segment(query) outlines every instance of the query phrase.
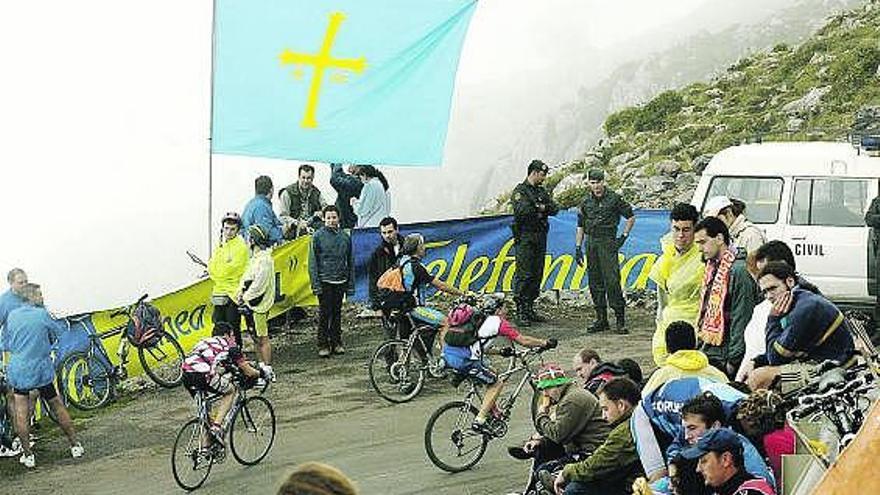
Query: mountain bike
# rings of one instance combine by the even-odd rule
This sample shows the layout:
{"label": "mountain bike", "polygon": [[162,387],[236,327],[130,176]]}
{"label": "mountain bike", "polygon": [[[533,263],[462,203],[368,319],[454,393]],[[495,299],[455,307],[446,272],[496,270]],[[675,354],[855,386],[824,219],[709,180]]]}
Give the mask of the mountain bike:
{"label": "mountain bike", "polygon": [[[441,357],[434,357],[432,346],[425,341],[431,342],[438,329],[428,324],[417,324],[407,311],[395,311],[387,316],[383,316],[383,326],[395,329],[397,338],[383,342],[372,355],[368,367],[369,378],[372,386],[381,397],[393,403],[404,403],[416,397],[422,389],[427,375],[436,378],[442,378],[446,376],[445,364]],[[400,336],[409,330],[409,337],[404,341]]]}
{"label": "mountain bike", "polygon": [[196,417],[187,421],[178,433],[173,447],[171,460],[173,476],[180,487],[189,491],[199,488],[206,480],[214,464],[222,463],[225,459],[227,443],[235,460],[242,465],[255,465],[264,459],[273,445],[276,431],[276,420],[273,405],[263,395],[270,382],[264,380],[258,395],[248,397],[249,380],[239,373],[234,379],[236,393],[232,406],[221,422],[220,439],[211,429],[210,411],[213,404],[222,398],[222,394],[199,392],[195,395]]}
{"label": "mountain bike", "polygon": [[[126,316],[128,321],[102,334],[89,332],[88,339],[89,344],[86,350],[72,353],[65,357],[60,366],[62,390],[70,404],[81,410],[92,410],[101,407],[110,401],[119,383],[127,378],[126,366],[131,345],[125,336],[120,337],[118,351],[119,365],[113,366],[102,340],[125,332],[135,308],[147,298],[146,293],[132,305],[114,312],[110,315],[111,319],[120,316]],[[173,336],[163,330],[152,345],[137,346],[138,359],[144,371],[155,383],[164,388],[172,388],[180,384],[182,377],[181,365],[185,356],[182,347]]]}
{"label": "mountain bike", "polygon": [[[556,343],[551,341],[547,346],[522,350],[510,348],[503,355],[509,355],[507,370],[497,376],[499,381],[521,372],[522,377],[511,393],[500,396],[494,409],[487,419],[488,434],[474,431],[471,427],[482,403],[481,382],[467,375],[456,374],[455,378],[459,385],[463,381],[469,382],[469,388],[463,399],[444,404],[433,413],[426,424],[424,439],[425,449],[432,463],[442,470],[453,473],[459,472],[469,469],[478,463],[483,456],[490,440],[506,436],[513,408],[519,396],[528,385],[532,388],[531,415],[534,423],[541,395],[537,388],[536,370],[543,364],[542,353],[555,347]],[[532,362],[538,360],[537,366]]]}

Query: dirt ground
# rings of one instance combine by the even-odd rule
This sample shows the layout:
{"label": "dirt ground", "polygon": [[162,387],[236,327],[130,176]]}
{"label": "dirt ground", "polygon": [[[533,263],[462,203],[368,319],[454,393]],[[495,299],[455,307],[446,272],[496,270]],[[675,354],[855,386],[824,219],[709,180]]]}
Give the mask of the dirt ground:
{"label": "dirt ground", "polygon": [[[343,335],[348,354],[327,360],[317,358],[314,341],[315,315],[273,337],[274,366],[279,380],[267,392],[278,417],[278,430],[272,451],[260,465],[244,468],[230,458],[213,469],[201,492],[222,494],[243,492],[274,494],[283,477],[301,462],[316,460],[336,465],[354,479],[363,494],[398,495],[424,493],[459,495],[504,494],[521,489],[529,465],[507,456],[505,446],[516,444],[530,433],[527,399],[520,396],[508,436],[490,443],[483,460],[470,471],[453,475],[435,469],[425,454],[423,440],[425,423],[432,412],[442,404],[462,397],[465,389],[455,390],[447,381],[430,381],[419,397],[406,404],[391,405],[376,395],[368,381],[366,367],[369,357],[383,339],[378,319],[352,319],[355,309],[350,307],[345,316]],[[87,454],[77,462],[69,457],[66,442],[54,426],[43,426],[36,449],[37,469],[28,473],[14,458],[0,459],[0,494],[148,494],[183,493],[174,482],[169,457],[177,430],[195,413],[191,401],[184,389],[144,391],[91,415],[76,415],[76,425]],[[653,312],[638,308],[628,311],[631,335],[600,334],[587,337],[583,330],[592,314],[591,309],[546,304],[539,307],[553,319],[525,331],[533,336],[558,338],[560,346],[545,356],[569,368],[573,353],[588,345],[598,350],[604,359],[633,358],[642,365],[646,375],[651,368],[650,339],[653,328]]]}

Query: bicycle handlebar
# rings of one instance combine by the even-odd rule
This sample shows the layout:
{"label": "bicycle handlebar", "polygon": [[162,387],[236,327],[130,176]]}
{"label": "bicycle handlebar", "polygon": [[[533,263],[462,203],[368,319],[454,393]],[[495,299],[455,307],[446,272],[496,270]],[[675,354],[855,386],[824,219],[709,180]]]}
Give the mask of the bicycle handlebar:
{"label": "bicycle handlebar", "polygon": [[800,419],[820,411],[827,404],[835,401],[840,397],[846,395],[854,395],[858,393],[869,391],[872,387],[873,377],[870,375],[864,375],[852,381],[832,384],[830,389],[824,392],[805,395],[799,398],[797,407],[793,409],[791,414],[794,419]]}

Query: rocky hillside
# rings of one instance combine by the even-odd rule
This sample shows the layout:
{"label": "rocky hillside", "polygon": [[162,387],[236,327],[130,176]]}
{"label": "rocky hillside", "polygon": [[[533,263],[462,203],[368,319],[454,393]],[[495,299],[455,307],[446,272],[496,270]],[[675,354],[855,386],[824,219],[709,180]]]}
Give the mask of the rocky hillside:
{"label": "rocky hillside", "polygon": [[[872,0],[853,10],[834,16],[810,38],[794,47],[783,43],[741,59],[708,81],[693,83],[681,89],[664,91],[644,104],[623,109],[607,117],[603,125],[604,135],[582,158],[556,167],[546,183],[562,206],[574,206],[585,192],[585,171],[593,166],[604,169],[611,187],[623,192],[624,196],[640,207],[669,207],[674,201],[689,200],[702,169],[714,153],[729,146],[753,140],[845,140],[857,110],[880,104],[880,0]],[[509,193],[501,196],[485,212],[509,211]]]}

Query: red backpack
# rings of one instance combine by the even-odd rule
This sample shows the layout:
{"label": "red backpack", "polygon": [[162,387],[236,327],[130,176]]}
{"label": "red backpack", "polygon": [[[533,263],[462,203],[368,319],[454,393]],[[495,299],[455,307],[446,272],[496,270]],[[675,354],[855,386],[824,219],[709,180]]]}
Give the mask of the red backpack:
{"label": "red backpack", "polygon": [[126,336],[131,344],[137,347],[152,347],[158,344],[163,332],[162,317],[158,309],[154,306],[146,302],[141,301],[132,312],[130,320],[126,328]]}

